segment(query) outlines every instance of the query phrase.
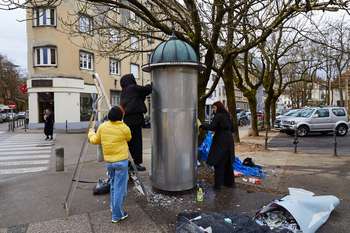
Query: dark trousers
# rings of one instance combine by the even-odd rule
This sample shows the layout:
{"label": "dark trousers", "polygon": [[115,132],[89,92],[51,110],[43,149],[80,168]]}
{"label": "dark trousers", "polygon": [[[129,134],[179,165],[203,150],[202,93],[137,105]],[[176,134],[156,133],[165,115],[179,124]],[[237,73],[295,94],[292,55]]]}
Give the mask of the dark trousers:
{"label": "dark trousers", "polygon": [[214,166],[215,172],[214,171],[215,184],[215,188],[219,188],[223,185],[228,187],[232,187],[234,183],[234,176],[233,172],[232,163],[231,153],[229,151],[224,157],[218,164]]}
{"label": "dark trousers", "polygon": [[44,129],[44,133],[46,136],[47,137],[51,137],[52,139],[53,135],[53,127],[45,127]]}
{"label": "dark trousers", "polygon": [[142,125],[130,125],[129,127],[131,131],[132,138],[130,142],[128,144],[130,153],[136,165],[137,164],[141,164],[143,163],[142,152],[143,147],[142,142]]}

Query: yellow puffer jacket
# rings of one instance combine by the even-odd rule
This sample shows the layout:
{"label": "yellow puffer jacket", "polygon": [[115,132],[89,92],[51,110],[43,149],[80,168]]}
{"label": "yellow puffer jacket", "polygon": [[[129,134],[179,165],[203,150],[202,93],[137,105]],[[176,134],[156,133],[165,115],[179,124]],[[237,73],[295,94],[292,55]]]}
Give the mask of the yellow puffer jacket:
{"label": "yellow puffer jacket", "polygon": [[128,159],[128,154],[129,150],[127,142],[131,140],[131,132],[128,126],[124,123],[120,121],[110,122],[112,121],[107,121],[100,125],[96,133],[91,128],[88,135],[89,142],[92,144],[101,144],[104,156],[104,160],[107,162],[116,162]]}

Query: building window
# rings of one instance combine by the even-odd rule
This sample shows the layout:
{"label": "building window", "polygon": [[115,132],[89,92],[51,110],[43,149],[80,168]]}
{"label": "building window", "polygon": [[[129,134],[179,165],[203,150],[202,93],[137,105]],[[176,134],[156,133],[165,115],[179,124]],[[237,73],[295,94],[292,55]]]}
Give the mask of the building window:
{"label": "building window", "polygon": [[35,47],[34,50],[34,66],[56,66],[57,64],[57,56],[56,47]]}
{"label": "building window", "polygon": [[109,70],[110,68],[110,74],[115,75],[119,75],[120,73],[120,61],[116,59],[112,59],[111,57],[110,62]]}
{"label": "building window", "polygon": [[120,104],[120,91],[116,91],[112,90],[110,91],[111,105],[114,106],[119,106]]}
{"label": "building window", "polygon": [[93,70],[93,64],[94,56],[93,54],[88,52],[80,51],[80,68],[83,69],[89,70]]}
{"label": "building window", "polygon": [[56,26],[56,12],[55,8],[37,8],[33,9],[33,26]]}
{"label": "building window", "polygon": [[129,11],[129,19],[135,21],[136,21],[136,15],[133,11]]}
{"label": "building window", "polygon": [[110,42],[115,43],[119,43],[120,41],[120,32],[118,30],[114,29],[110,29],[110,34],[109,32],[110,36],[109,38]]}
{"label": "building window", "polygon": [[153,37],[151,36],[153,36],[152,33],[153,32],[147,32],[147,41],[148,45],[154,44],[153,43]]}
{"label": "building window", "polygon": [[92,17],[85,15],[80,15],[79,18],[79,31],[83,33],[90,33],[91,35],[92,31],[92,26],[93,22]]}
{"label": "building window", "polygon": [[131,36],[130,39],[130,47],[133,49],[138,49],[138,38],[135,36]]}
{"label": "building window", "polygon": [[139,77],[139,65],[137,64],[131,64],[131,68],[130,72],[134,75],[135,79],[138,79]]}
{"label": "building window", "polygon": [[91,94],[85,93],[81,93],[80,96],[80,121],[89,121],[92,113],[92,108],[93,100]]}

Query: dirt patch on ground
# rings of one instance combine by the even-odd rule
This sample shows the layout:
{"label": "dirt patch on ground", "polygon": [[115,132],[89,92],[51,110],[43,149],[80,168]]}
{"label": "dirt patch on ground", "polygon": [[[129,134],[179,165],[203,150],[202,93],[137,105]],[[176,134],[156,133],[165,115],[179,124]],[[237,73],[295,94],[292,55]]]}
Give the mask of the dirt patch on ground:
{"label": "dirt patch on ground", "polygon": [[244,152],[249,152],[264,151],[264,146],[260,144],[245,142],[241,142],[235,145],[235,150],[236,154],[239,153],[237,154]]}

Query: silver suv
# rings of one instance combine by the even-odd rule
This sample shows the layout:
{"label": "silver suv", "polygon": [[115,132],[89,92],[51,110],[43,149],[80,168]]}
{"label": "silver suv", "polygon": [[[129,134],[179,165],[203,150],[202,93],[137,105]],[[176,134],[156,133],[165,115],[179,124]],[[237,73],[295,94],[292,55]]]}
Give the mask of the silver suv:
{"label": "silver suv", "polygon": [[283,131],[290,135],[294,133],[296,129],[299,136],[303,137],[307,135],[311,132],[320,132],[326,134],[335,130],[339,136],[345,136],[347,133],[350,125],[348,121],[348,116],[345,108],[341,107],[324,107],[322,108],[308,108],[303,110],[299,112],[297,116],[292,117],[282,120],[281,127]]}

